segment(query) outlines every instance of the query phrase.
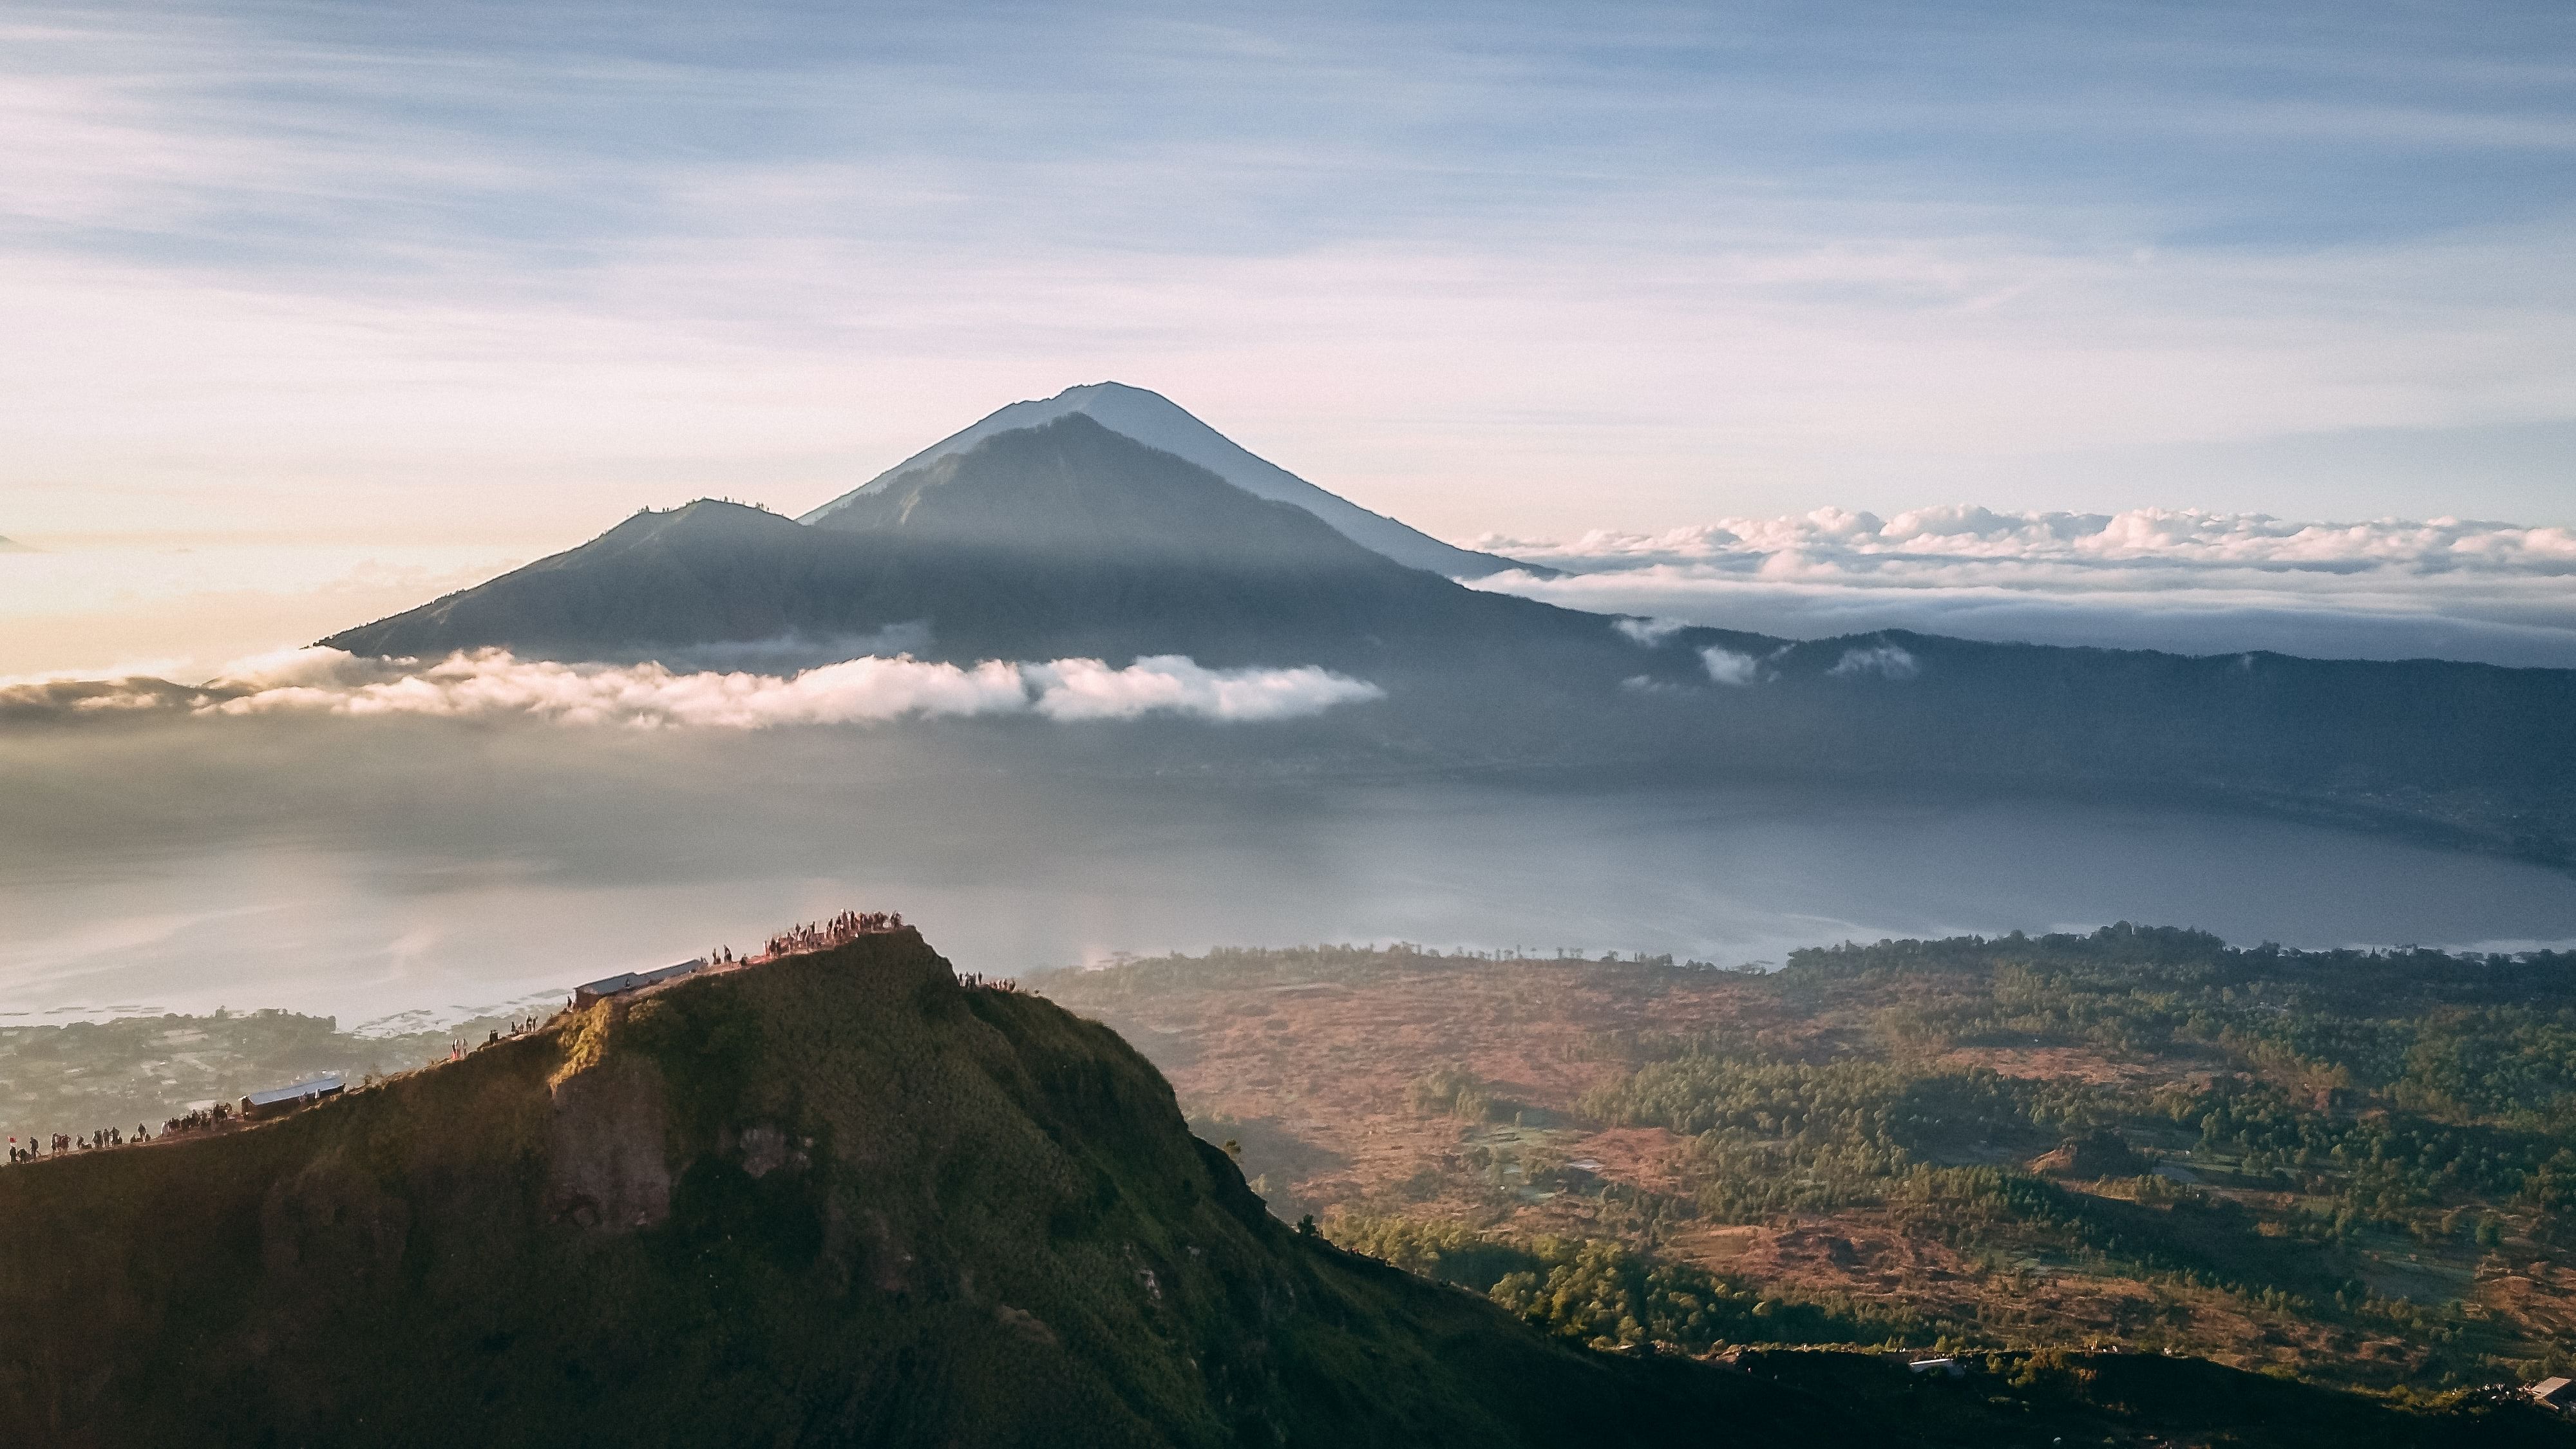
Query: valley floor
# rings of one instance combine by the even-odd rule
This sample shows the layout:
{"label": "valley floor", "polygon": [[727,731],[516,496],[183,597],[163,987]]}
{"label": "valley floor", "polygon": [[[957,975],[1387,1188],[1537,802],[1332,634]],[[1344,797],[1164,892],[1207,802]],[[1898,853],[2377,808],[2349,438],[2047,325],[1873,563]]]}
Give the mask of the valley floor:
{"label": "valley floor", "polygon": [[1339,1242],[1489,1292],[1564,1333],[1610,1343],[1662,1340],[1682,1349],[1783,1342],[2173,1351],[2339,1385],[2434,1395],[2576,1369],[2576,1264],[2564,1215],[2576,1202],[2576,1085],[2568,1077],[2576,995],[2557,960],[2234,952],[2191,932],[2113,932],[2096,937],[1918,944],[1806,954],[1771,976],[1655,960],[1489,959],[1394,949],[1219,953],[1042,977],[1042,991],[1121,1030],[1171,1077],[1201,1136],[1229,1143],[1278,1213],[1315,1216]]}

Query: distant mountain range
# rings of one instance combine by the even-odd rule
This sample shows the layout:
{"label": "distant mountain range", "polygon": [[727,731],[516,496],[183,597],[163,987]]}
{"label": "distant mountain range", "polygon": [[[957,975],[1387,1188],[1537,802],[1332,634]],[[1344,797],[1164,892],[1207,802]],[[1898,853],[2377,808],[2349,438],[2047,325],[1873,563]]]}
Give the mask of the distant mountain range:
{"label": "distant mountain range", "polygon": [[[1396,556],[1437,544],[1264,465],[1156,395],[1107,383],[1006,409],[798,521],[716,501],[635,516],[586,545],[323,643],[365,655],[424,656],[497,645],[531,657],[704,663],[756,648],[771,667],[897,650],[957,661],[1185,654],[1210,667],[1324,665],[1380,684],[1385,700],[1343,709],[1302,736],[1321,756],[1424,767],[1637,765],[1661,772],[2174,793],[2416,832],[2564,864],[2576,860],[2576,672],[2419,661],[2385,663],[1990,644],[1897,632],[1811,642],[1597,615],[1476,589]],[[1134,436],[1150,430],[1233,473]],[[1509,562],[1470,554],[1477,570]]]}

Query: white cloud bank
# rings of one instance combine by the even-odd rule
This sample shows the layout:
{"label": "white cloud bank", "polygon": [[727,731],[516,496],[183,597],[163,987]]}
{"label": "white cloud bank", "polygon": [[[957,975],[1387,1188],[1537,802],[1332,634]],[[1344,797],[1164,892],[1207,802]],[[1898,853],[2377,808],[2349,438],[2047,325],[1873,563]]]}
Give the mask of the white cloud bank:
{"label": "white cloud bank", "polygon": [[991,660],[968,667],[901,656],[856,658],[784,676],[736,672],[675,672],[659,664],[614,665],[522,660],[501,649],[459,653],[434,664],[361,658],[338,650],[310,648],[245,660],[195,689],[150,679],[0,681],[0,714],[53,715],[164,713],[204,716],[320,714],[354,717],[403,715],[471,719],[530,718],[569,725],[753,729],[777,726],[853,724],[912,717],[1028,714],[1061,721],[1133,719],[1153,712],[1235,723],[1288,719],[1383,696],[1379,687],[1315,667],[1208,669],[1178,655],[1146,657],[1116,670],[1096,658],[1024,663]]}
{"label": "white cloud bank", "polygon": [[1760,662],[1749,655],[1713,646],[1700,651],[1705,669],[1712,681],[1721,684],[1740,687],[1760,683],[1761,669]]}
{"label": "white cloud bank", "polygon": [[1971,504],[1910,510],[1890,518],[1836,508],[1770,519],[1737,518],[1650,534],[1595,530],[1567,543],[1485,536],[1475,546],[1574,571],[1729,562],[1754,564],[1775,577],[1823,566],[1880,570],[1977,562],[2000,564],[2172,565],[2290,570],[2347,570],[2358,567],[2532,571],[2576,577],[2576,528],[2523,526],[2449,518],[2338,523],[2294,522],[2263,515],[2143,508],[2112,514],[1998,512]]}
{"label": "white cloud bank", "polygon": [[1876,674],[1891,680],[1912,679],[1920,673],[1919,663],[1911,653],[1899,646],[1888,644],[1867,648],[1848,649],[1826,673],[1835,677],[1858,677]]}
{"label": "white cloud bank", "polygon": [[1832,508],[1781,518],[1735,518],[1653,534],[1596,531],[1564,542],[1487,536],[1474,546],[1569,571],[1558,579],[1504,574],[1478,584],[1577,607],[1655,616],[1657,627],[1676,620],[1809,638],[1898,627],[1978,638],[2219,653],[2261,648],[2324,656],[2456,658],[2512,665],[2576,665],[2576,529],[2441,518],[2328,524],[2192,510],[2138,509],[2115,514],[1999,511],[1963,506],[1913,510],[1890,518]]}

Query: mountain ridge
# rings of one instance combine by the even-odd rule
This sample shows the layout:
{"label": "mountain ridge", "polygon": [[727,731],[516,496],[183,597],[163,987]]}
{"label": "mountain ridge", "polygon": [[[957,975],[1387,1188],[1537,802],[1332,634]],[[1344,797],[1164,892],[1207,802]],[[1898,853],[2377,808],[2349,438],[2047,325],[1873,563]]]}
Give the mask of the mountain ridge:
{"label": "mountain ridge", "polygon": [[1490,653],[1545,638],[1562,642],[1602,628],[1599,617],[1464,586],[1360,546],[1307,511],[1245,493],[1207,470],[1075,414],[992,435],[865,496],[828,529],[712,499],[630,518],[591,542],[403,613],[319,641],[363,655],[419,656],[487,646],[568,658],[615,659],[654,649],[799,636],[833,640],[912,628],[922,639],[913,652],[958,661],[1188,654],[1203,664],[1381,666],[1391,657]]}
{"label": "mountain ridge", "polygon": [[1698,1361],[1667,1350],[1596,1352],[1468,1292],[1345,1250],[1271,1216],[1226,1151],[1190,1135],[1168,1082],[1116,1034],[1035,994],[967,984],[915,932],[900,930],[569,1009],[536,1028],[284,1116],[0,1167],[0,1407],[12,1445],[213,1444],[868,1446],[1556,1446],[1983,1446],[2020,1442],[2226,1442],[2264,1449],[2566,1444],[2565,1421],[2516,1399],[2395,1401],[2159,1354],[1973,1348],[1926,1373],[1883,1351],[1739,1349]]}
{"label": "mountain ridge", "polygon": [[1838,1417],[1823,1401],[1696,1365],[1606,1358],[1543,1337],[1479,1300],[1342,1253],[1271,1218],[1224,1153],[1189,1136],[1167,1083],[1114,1034],[1031,995],[967,986],[915,932],[900,931],[568,1011],[540,1029],[262,1125],[0,1170],[0,1393],[16,1443],[519,1443],[1156,1445],[1677,1443],[1722,1424],[1728,1443],[1788,1444],[1791,1425]]}
{"label": "mountain ridge", "polygon": [[891,487],[906,475],[968,449],[1001,432],[1043,426],[1067,416],[1083,416],[1144,445],[1199,465],[1253,496],[1303,509],[1359,544],[1403,564],[1451,577],[1474,578],[1514,569],[1548,577],[1557,571],[1452,545],[1352,503],[1246,450],[1159,393],[1111,381],[1071,387],[1052,397],[1013,403],[898,463],[868,483],[797,517],[804,524],[837,527],[860,499]]}

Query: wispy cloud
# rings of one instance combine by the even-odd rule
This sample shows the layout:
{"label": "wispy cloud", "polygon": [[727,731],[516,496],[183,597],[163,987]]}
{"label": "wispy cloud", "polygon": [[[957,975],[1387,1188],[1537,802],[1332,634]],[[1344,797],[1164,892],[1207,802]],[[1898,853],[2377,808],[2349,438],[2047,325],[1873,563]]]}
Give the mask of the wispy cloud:
{"label": "wispy cloud", "polygon": [[1666,564],[1744,565],[1785,577],[1813,564],[1900,576],[1917,567],[1936,569],[1981,562],[2012,566],[2052,563],[2104,566],[2336,571],[2387,568],[2430,574],[2459,569],[2576,577],[2576,527],[2519,525],[2453,518],[2326,523],[2153,507],[2110,514],[1999,511],[1968,504],[1910,510],[1888,518],[1862,511],[1828,507],[1797,516],[1729,519],[1650,534],[1598,530],[1564,542],[1486,534],[1477,545],[1563,568],[1589,571]]}
{"label": "wispy cloud", "polygon": [[[529,538],[694,488],[805,507],[1001,402],[1112,374],[1165,389],[1300,472],[1445,533],[1695,517],[1718,495],[1742,508],[1870,500],[2065,449],[2221,444],[2375,424],[2461,430],[2566,416],[2576,359],[2561,169],[2576,115],[2557,7],[2496,6],[2475,27],[2318,7],[2149,20],[2105,11],[1929,15],[1504,5],[1463,13],[1225,12],[1165,4],[694,11],[645,3],[407,9],[256,4],[15,9],[0,42],[0,176],[0,386],[13,400],[0,532],[133,527],[137,515],[284,524],[326,508],[393,533],[462,515],[520,520]],[[2123,495],[2071,476],[2056,496],[2288,507],[2259,480]],[[2369,463],[2439,511],[2478,471]],[[2038,56],[2007,94],[1987,78]]]}
{"label": "wispy cloud", "polygon": [[619,666],[522,660],[498,649],[461,653],[435,663],[369,659],[311,647],[243,661],[200,687],[147,678],[0,680],[0,717],[57,721],[96,717],[316,715],[543,721],[565,725],[737,729],[874,723],[903,718],[1030,714],[1058,721],[1130,720],[1154,713],[1228,722],[1282,721],[1382,696],[1376,686],[1313,667],[1210,670],[1183,656],[1152,656],[1116,670],[1092,658],[1030,663],[987,661],[969,667],[897,656],[856,658],[787,676],[710,672],[678,673],[658,664]]}
{"label": "wispy cloud", "polygon": [[1486,536],[1478,545],[1573,572],[1553,580],[1509,573],[1478,584],[1576,606],[1811,637],[1901,627],[1983,638],[2223,652],[2254,648],[2323,655],[2455,657],[2503,664],[2576,666],[2576,530],[2456,519],[2306,522],[2255,515],[2150,509],[2111,514],[2003,511],[1966,506],[1919,509],[1888,517],[1831,508],[1788,517],[1742,518],[1649,534],[1600,531],[1561,541]]}
{"label": "wispy cloud", "polygon": [[1754,685],[1762,680],[1761,662],[1747,654],[1712,646],[1700,651],[1703,665],[1711,680],[1720,684],[1739,687]]}
{"label": "wispy cloud", "polygon": [[1830,677],[1857,678],[1873,675],[1897,681],[1915,678],[1921,672],[1919,663],[1910,651],[1894,644],[1882,644],[1877,646],[1849,648],[1826,672]]}

